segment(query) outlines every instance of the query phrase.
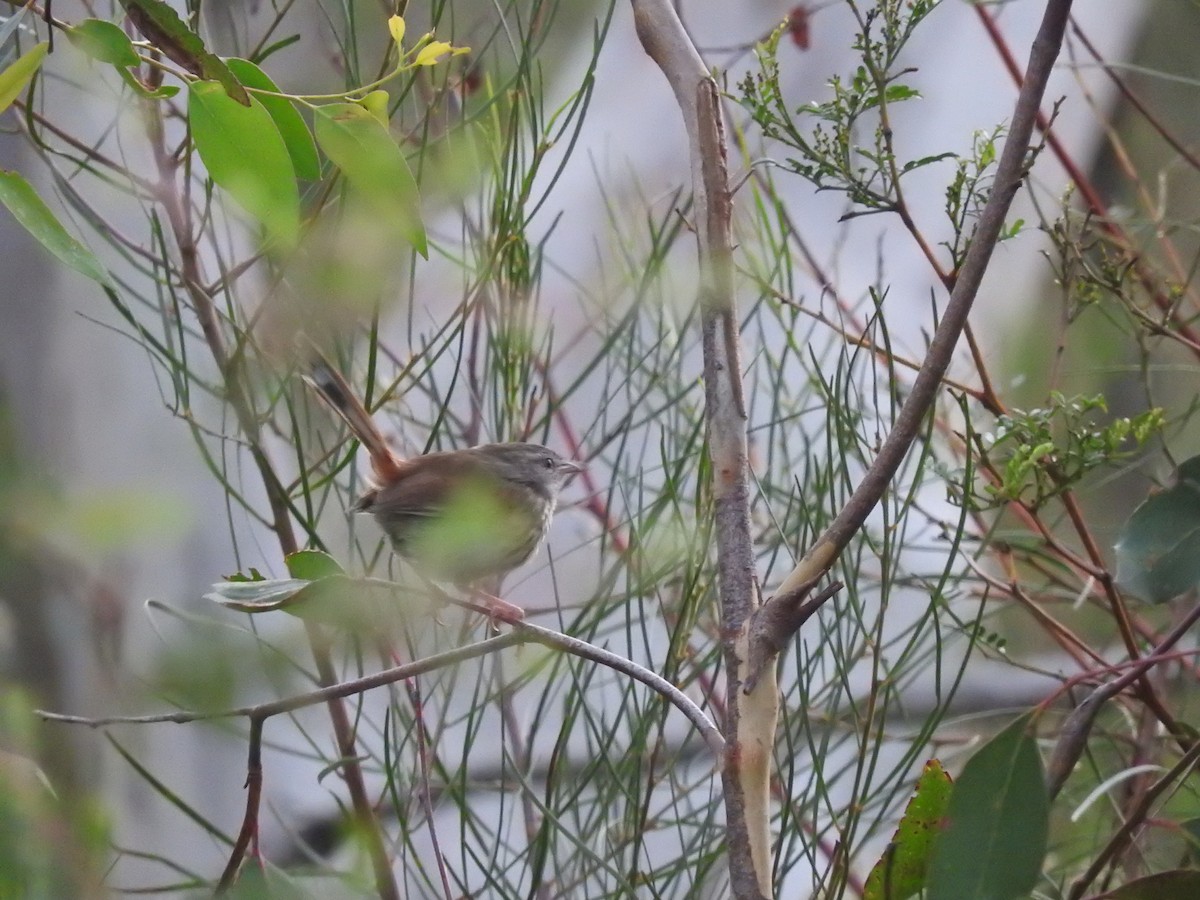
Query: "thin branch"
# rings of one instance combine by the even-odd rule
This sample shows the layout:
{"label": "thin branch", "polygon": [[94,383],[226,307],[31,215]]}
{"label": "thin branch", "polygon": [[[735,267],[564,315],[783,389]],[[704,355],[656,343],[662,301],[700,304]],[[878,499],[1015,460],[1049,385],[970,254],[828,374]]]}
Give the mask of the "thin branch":
{"label": "thin branch", "polygon": [[[177,183],[180,165],[166,148],[161,108],[155,104],[148,104],[147,126],[159,177],[156,195],[166,212],[180,254],[182,279],[210,352],[221,373],[227,396],[265,489],[271,513],[271,525],[284,557],[300,549],[291,522],[289,497],[261,441],[261,429],[243,382],[244,371],[239,353],[229,354],[214,297],[206,292],[185,180],[182,193]],[[337,697],[331,697],[327,703],[345,783],[372,861],[378,893],[383,900],[398,900],[400,896],[379,823],[368,794],[356,750],[356,737],[349,715]],[[306,633],[321,685],[336,685],[338,677],[319,627],[306,623]]]}
{"label": "thin branch", "polygon": [[[1119,677],[1095,690],[1078,705],[1059,729],[1059,736],[1046,767],[1047,790],[1052,798],[1057,795],[1086,747],[1086,743],[1096,716],[1105,703],[1138,681],[1144,681],[1148,672],[1168,658],[1168,652],[1200,619],[1200,603],[1198,603],[1150,653],[1139,659],[1132,660],[1125,664],[1130,669]],[[1196,744],[1192,744],[1186,751],[1191,752]]]}
{"label": "thin branch", "polygon": [[[46,721],[80,725],[95,728],[121,724],[183,724],[192,722],[241,717],[266,719],[310,706],[363,693],[369,690],[495,652],[515,645],[533,642],[595,662],[627,675],[651,688],[677,707],[696,727],[714,754],[721,755],[724,750],[724,740],[715,725],[687,694],[654,672],[612,652],[579,639],[530,623],[512,622],[513,631],[480,642],[305,693],[260,704],[205,712],[181,712],[140,716],[87,717],[38,710],[34,713]],[[462,604],[486,614],[488,610],[476,605]]]}

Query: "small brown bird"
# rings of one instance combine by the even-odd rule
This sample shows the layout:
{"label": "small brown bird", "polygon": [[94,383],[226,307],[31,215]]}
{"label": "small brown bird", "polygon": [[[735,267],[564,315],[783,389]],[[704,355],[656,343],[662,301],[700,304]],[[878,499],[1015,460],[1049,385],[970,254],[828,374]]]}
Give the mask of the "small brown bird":
{"label": "small brown bird", "polygon": [[582,468],[546,447],[530,443],[494,443],[463,450],[431,453],[405,459],[395,453],[343,377],[322,360],[305,379],[338,414],[369,453],[376,483],[354,503],[353,510],[370,512],[387,535],[395,551],[428,578],[467,587],[492,577],[498,579],[530,558],[545,537],[563,485]]}

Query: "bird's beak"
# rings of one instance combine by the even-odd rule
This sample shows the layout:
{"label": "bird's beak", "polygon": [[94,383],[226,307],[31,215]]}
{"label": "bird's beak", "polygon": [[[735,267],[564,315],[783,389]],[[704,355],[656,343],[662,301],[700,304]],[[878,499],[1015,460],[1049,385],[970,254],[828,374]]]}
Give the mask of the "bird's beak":
{"label": "bird's beak", "polygon": [[570,477],[585,471],[585,467],[581,464],[573,461],[564,459],[558,462],[558,468],[566,477]]}

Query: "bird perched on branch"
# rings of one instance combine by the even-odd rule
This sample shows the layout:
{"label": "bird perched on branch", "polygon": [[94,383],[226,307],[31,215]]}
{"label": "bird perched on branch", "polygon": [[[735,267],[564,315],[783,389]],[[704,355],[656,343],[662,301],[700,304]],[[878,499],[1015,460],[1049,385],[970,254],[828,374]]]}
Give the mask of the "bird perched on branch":
{"label": "bird perched on branch", "polygon": [[[426,577],[467,587],[491,578],[498,580],[530,558],[545,537],[563,485],[582,468],[542,445],[519,442],[486,444],[472,448],[401,458],[390,446],[344,377],[322,359],[304,379],[347,425],[369,454],[375,484],[358,499],[352,509],[371,513],[387,535],[395,552]],[[499,600],[511,615],[512,605]]]}

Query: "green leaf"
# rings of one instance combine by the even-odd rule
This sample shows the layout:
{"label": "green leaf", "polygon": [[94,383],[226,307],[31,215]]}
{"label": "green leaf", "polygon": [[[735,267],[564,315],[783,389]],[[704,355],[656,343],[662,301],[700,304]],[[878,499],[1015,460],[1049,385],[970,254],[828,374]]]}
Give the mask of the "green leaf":
{"label": "green leaf", "polygon": [[901,102],[905,100],[922,97],[920,92],[916,89],[904,84],[891,84],[884,90],[884,95],[887,100],[892,103]]}
{"label": "green leaf", "polygon": [[276,610],[285,602],[311,583],[305,579],[266,579],[250,581],[239,579],[215,583],[205,598],[231,609],[248,613],[266,612]]}
{"label": "green leaf", "polygon": [[329,158],[343,173],[359,199],[373,209],[383,226],[392,228],[424,257],[428,257],[427,239],[420,215],[420,201],[418,188],[403,154],[386,127],[370,112],[357,103],[324,105],[316,110],[315,131],[317,143]]}
{"label": "green leaf", "polygon": [[[279,97],[254,95],[270,115],[282,137],[298,177],[308,180],[317,180],[321,177],[320,164],[313,137],[301,114],[289,100]],[[231,58],[226,61],[231,70],[242,84],[249,88],[281,93],[270,77],[251,61],[238,58]]]}
{"label": "green leaf", "polygon": [[32,48],[16,60],[0,74],[0,113],[4,112],[25,89],[40,66],[48,50],[48,42],[42,42]]}
{"label": "green leaf", "polygon": [[303,550],[289,554],[285,561],[290,575],[294,578],[312,581],[331,576],[344,574],[344,570],[329,554],[316,550]]}
{"label": "green leaf", "polygon": [[193,141],[212,179],[228,193],[275,238],[290,247],[298,241],[300,227],[300,204],[291,157],[271,116],[256,98],[246,107],[232,100],[216,82],[196,82],[189,87],[188,115]]}
{"label": "green leaf", "polygon": [[892,840],[884,854],[872,869],[865,885],[864,900],[904,900],[917,894],[924,885],[927,871],[936,838],[950,798],[952,787],[951,779],[938,760],[934,759],[927,763]]}
{"label": "green leaf", "polygon": [[1180,823],[1181,832],[1187,840],[1187,851],[1193,866],[1200,865],[1200,818],[1190,818]]}
{"label": "green leaf", "polygon": [[29,183],[19,173],[0,170],[0,201],[32,236],[65,265],[106,287],[115,288],[112,278],[94,255],[68,233]]}
{"label": "green leaf", "polygon": [[928,900],[1011,900],[1029,895],[1039,876],[1046,850],[1049,807],[1041,763],[1034,740],[1026,734],[1029,718],[1025,715],[984,745],[966,764],[954,786],[946,812],[943,830],[936,840],[926,887]]}
{"label": "green leaf", "polygon": [[1095,896],[1093,900],[1194,900],[1200,896],[1200,871],[1182,869],[1163,872],[1137,879],[1109,892]]}
{"label": "green leaf", "polygon": [[119,67],[128,67],[138,65],[140,60],[131,40],[121,28],[112,22],[99,19],[86,19],[66,31],[67,38],[75,46],[93,59]]}
{"label": "green leaf", "polygon": [[239,583],[249,583],[267,581],[266,577],[255,567],[251,567],[248,573],[236,572],[231,575],[225,577],[226,582]]}
{"label": "green leaf", "polygon": [[428,613],[432,604],[428,592],[377,579],[351,577],[334,573],[314,581],[296,578],[249,582],[229,581],[216,583],[205,597],[227,608],[250,614],[281,611],[301,619],[366,634],[389,633],[397,624]]}
{"label": "green leaf", "polygon": [[1174,487],[1152,495],[1135,509],[1120,531],[1116,542],[1117,582],[1122,588],[1152,603],[1163,603],[1200,585],[1200,455],[1181,463]]}
{"label": "green leaf", "polygon": [[202,40],[183,21],[175,10],[163,0],[120,0],[129,18],[141,33],[165,55],[176,63],[202,79],[218,82],[230,98],[245,106],[250,106],[250,97],[226,64],[206,48]]}

